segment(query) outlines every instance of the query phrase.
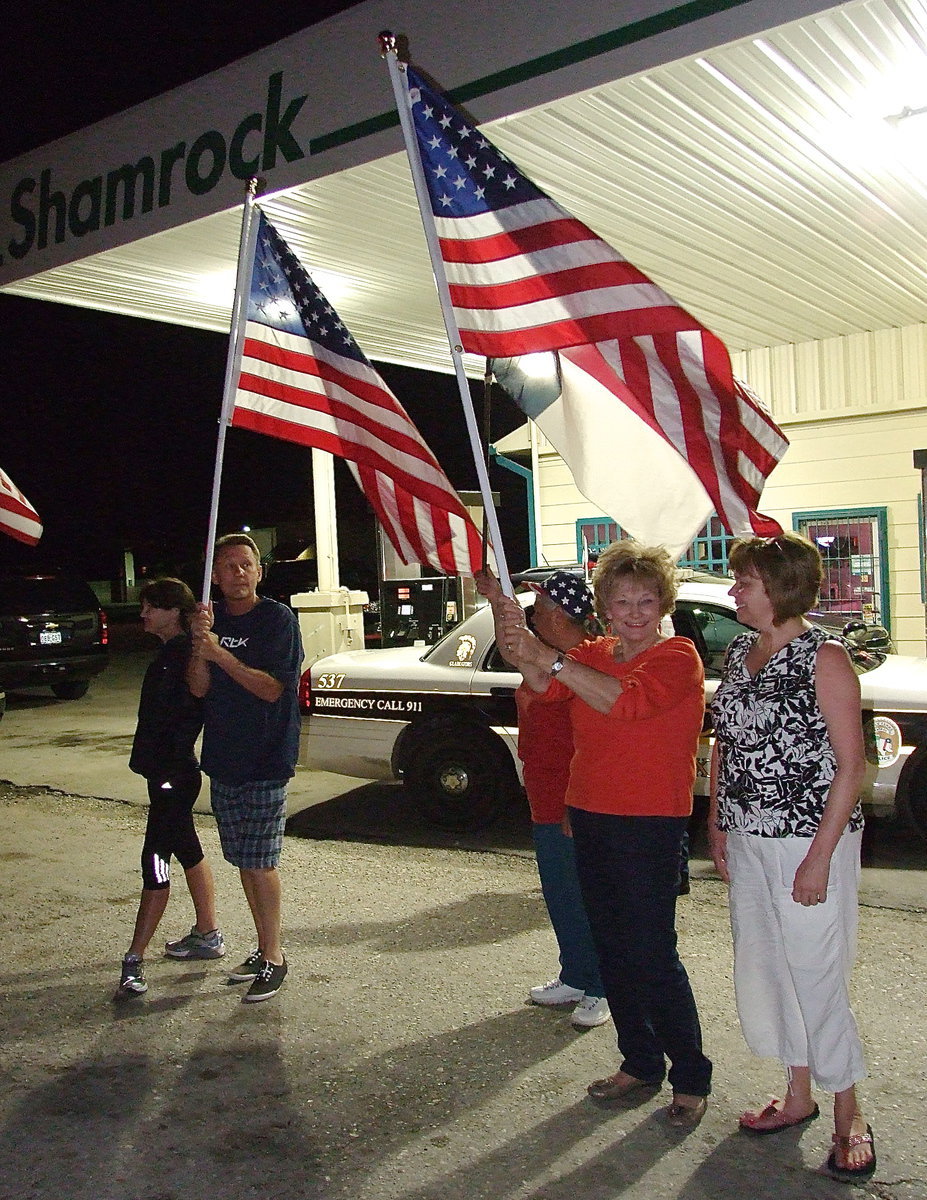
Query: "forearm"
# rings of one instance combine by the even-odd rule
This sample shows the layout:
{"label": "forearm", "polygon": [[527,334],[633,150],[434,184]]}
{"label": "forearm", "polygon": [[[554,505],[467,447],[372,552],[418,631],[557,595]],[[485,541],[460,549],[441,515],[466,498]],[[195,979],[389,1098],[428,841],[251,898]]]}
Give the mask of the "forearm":
{"label": "forearm", "polygon": [[497,595],[489,596],[489,603],[493,614],[494,624],[494,633],[498,652],[505,662],[517,669],[522,670],[507,645],[506,632],[506,613],[503,603],[504,597],[500,590]]}
{"label": "forearm", "polygon": [[718,798],[719,750],[717,740],[715,740],[710,758],[708,823],[710,829],[717,829],[719,811]]}
{"label": "forearm", "polygon": [[830,788],[820,824],[809,849],[809,857],[825,856],[829,859],[840,840],[856,806],[864,774],[864,767],[860,764],[837,769],[835,776]]}
{"label": "forearm", "polygon": [[727,861],[727,834],[718,827],[719,814],[718,790],[720,766],[720,750],[717,740],[713,744],[710,767],[708,831],[710,853],[716,869],[724,882],[730,883],[730,876]]}
{"label": "forearm", "polygon": [[505,640],[508,644],[510,660],[517,666],[531,690],[539,694],[546,691],[551,681],[551,669],[558,660],[563,659],[563,666],[555,675],[556,679],[597,712],[607,715],[624,691],[618,679],[594,668],[582,664],[550,647],[525,629],[507,623],[504,629]]}
{"label": "forearm", "polygon": [[192,695],[198,698],[204,697],[209,690],[211,680],[208,663],[197,654],[192,654],[188,664],[186,672],[187,684]]}
{"label": "forearm", "polygon": [[544,694],[551,685],[551,677],[549,671],[531,663],[524,662],[520,664],[514,664],[521,673],[525,683],[532,691],[538,694]]}
{"label": "forearm", "polygon": [[623,692],[621,682],[616,678],[566,657],[562,668],[556,677],[565,685],[581,700],[597,712],[604,715],[608,715]]}
{"label": "forearm", "polygon": [[280,697],[284,688],[283,682],[266,672],[248,666],[223,647],[219,647],[214,650],[213,662],[228,675],[231,680],[258,698],[269,703],[275,703]]}

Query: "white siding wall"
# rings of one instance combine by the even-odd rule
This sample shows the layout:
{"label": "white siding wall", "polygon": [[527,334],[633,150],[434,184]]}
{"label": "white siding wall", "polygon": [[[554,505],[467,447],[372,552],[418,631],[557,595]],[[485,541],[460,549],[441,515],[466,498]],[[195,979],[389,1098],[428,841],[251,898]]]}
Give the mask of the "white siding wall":
{"label": "white siding wall", "polygon": [[889,329],[808,343],[751,350],[732,355],[735,374],[746,380],[767,405],[777,421],[785,424],[792,418],[846,416],[927,406],[927,323],[899,329]]}
{"label": "white siding wall", "polygon": [[788,453],[770,477],[765,488],[762,509],[790,529],[795,511],[885,506],[887,513],[888,573],[892,630],[899,652],[924,654],[924,610],[920,597],[919,552],[917,522],[917,497],[920,491],[920,472],[913,467],[913,450],[927,447],[927,409],[914,411],[785,425],[791,443]]}
{"label": "white siding wall", "polygon": [[[871,507],[887,508],[888,570],[892,632],[900,653],[925,653],[925,609],[921,602],[917,518],[920,473],[913,467],[913,450],[927,448],[927,324],[800,345],[750,351],[733,356],[734,368],[765,401],[791,441],[790,449],[767,483],[761,508],[790,529],[794,511]],[[562,459],[540,438],[541,524],[545,559],[549,562],[574,562],[576,555],[576,520],[600,515],[577,491]]]}

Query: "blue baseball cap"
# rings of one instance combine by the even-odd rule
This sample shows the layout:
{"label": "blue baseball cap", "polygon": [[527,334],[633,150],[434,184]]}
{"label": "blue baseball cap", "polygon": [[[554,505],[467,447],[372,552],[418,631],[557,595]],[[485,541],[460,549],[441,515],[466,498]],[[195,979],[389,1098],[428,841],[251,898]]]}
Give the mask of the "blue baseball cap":
{"label": "blue baseball cap", "polygon": [[593,613],[594,607],[592,597],[588,587],[582,579],[570,571],[556,570],[545,581],[537,583],[531,582],[527,586],[537,593],[543,593],[556,603],[575,621],[584,621]]}

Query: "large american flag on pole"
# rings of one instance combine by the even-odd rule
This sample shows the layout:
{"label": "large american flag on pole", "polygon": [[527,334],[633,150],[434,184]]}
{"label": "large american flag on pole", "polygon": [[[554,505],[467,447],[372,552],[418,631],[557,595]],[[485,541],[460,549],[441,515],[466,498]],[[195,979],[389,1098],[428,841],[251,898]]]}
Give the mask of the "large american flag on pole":
{"label": "large american flag on pole", "polygon": [[728,530],[771,535],[781,531],[779,524],[755,510],[765,481],[789,444],[756,397],[734,377],[725,346],[651,280],[542,191],[413,68],[406,68],[411,111],[454,312],[464,349],[494,359],[496,376],[562,455],[581,492],[639,539],[662,543],[681,553],[715,509]]}
{"label": "large american flag on pole", "polygon": [[441,467],[395,396],[365,357],[342,321],[265,215],[260,212],[240,370],[231,424],[328,452],[345,459],[396,550],[405,563],[423,563],[449,574],[472,574],[482,568],[482,538]]}
{"label": "large american flag on pole", "polygon": [[0,468],[0,531],[28,545],[37,545],[43,531],[43,527],[37,512],[23,494],[4,471]]}

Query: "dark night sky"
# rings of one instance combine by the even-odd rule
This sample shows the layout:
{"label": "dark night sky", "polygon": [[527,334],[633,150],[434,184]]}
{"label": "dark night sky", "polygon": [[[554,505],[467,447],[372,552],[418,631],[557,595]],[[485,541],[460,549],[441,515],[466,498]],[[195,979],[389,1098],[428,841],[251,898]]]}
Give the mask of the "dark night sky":
{"label": "dark night sky", "polygon": [[[46,534],[33,551],[0,534],[0,563],[25,560],[67,565],[94,579],[116,575],[124,546],[134,549],[138,565],[176,570],[195,561],[205,538],[227,338],[214,334],[0,294],[0,463],[39,510]],[[0,127],[1,162],[253,52],[350,5],[332,0],[270,3],[202,0],[196,5],[169,3],[22,6],[0,47],[0,76],[4,81],[4,120]],[[240,430],[229,430],[219,532],[246,522],[256,527],[297,520],[311,530],[310,451]],[[459,489],[477,488],[455,385],[452,378],[377,364]],[[343,572],[355,556],[374,568],[374,545],[365,501],[340,463],[337,478]],[[502,493],[501,524],[512,567],[526,562],[524,484],[496,469],[490,479]],[[515,408],[504,399],[494,410],[492,434],[496,438],[521,422]]]}

